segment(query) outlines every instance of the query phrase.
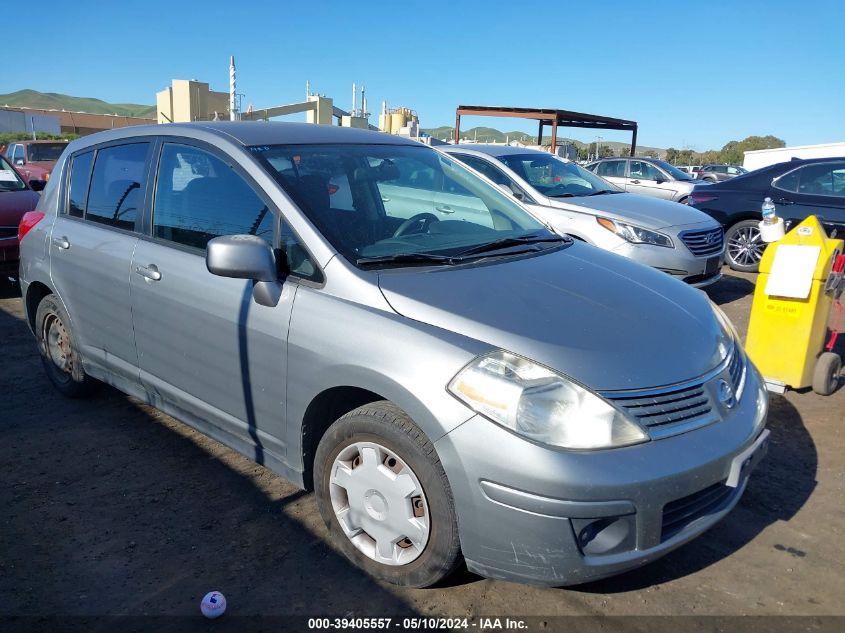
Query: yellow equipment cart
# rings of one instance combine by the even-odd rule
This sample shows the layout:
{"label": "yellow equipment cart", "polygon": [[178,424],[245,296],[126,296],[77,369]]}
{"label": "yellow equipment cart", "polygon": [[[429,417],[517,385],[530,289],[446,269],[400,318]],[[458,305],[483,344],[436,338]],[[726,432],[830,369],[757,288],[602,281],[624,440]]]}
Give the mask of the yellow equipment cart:
{"label": "yellow equipment cart", "polygon": [[816,216],[809,216],[782,239],[769,245],[762,256],[753,302],[746,345],[747,353],[763,375],[769,390],[781,393],[788,387],[796,389],[812,386],[817,393],[828,395],[836,389],[842,360],[831,349],[824,351],[824,347],[831,306],[841,290],[841,273],[833,270],[842,260],[843,240],[829,238]]}

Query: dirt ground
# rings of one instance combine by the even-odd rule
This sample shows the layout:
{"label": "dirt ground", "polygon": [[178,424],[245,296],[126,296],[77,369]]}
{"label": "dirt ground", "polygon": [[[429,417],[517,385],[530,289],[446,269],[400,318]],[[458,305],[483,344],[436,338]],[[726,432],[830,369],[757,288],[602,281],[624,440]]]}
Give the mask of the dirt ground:
{"label": "dirt ground", "polygon": [[[197,615],[200,598],[215,588],[227,595],[230,614],[366,615],[411,614],[449,616],[603,614],[669,615],[845,615],[845,387],[827,399],[808,392],[773,396],[768,426],[773,434],[769,454],[754,475],[740,504],[725,520],[702,537],[641,570],[584,586],[552,589],[485,580],[463,571],[446,586],[423,591],[378,584],[351,566],[329,544],[312,495],[298,491],[267,470],[176,421],[113,390],[104,389],[92,400],[64,400],[48,383],[24,320],[21,299],[11,287],[0,289],[0,565],[0,616],[93,615]],[[726,278],[708,293],[745,332],[755,276],[726,272]]]}

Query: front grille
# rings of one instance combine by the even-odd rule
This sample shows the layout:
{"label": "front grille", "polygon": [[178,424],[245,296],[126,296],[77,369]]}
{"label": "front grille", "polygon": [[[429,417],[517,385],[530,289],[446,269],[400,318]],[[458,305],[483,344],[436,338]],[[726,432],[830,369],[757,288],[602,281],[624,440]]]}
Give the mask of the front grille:
{"label": "front grille", "polygon": [[0,226],[0,239],[16,238],[18,231],[18,226]]}
{"label": "front grille", "polygon": [[697,492],[664,505],[662,525],[661,541],[665,541],[678,533],[695,520],[715,513],[723,509],[729,502],[731,495],[736,489],[726,486],[724,480]]}
{"label": "front grille", "polygon": [[656,440],[691,431],[720,420],[720,414],[715,403],[715,397],[710,397],[713,387],[710,382],[719,380],[719,376],[729,379],[733,390],[734,397],[741,397],[745,378],[745,358],[741,349],[737,345],[731,352],[728,358],[709,374],[699,380],[668,387],[630,391],[602,392],[601,396],[623,411],[647,431],[650,437]]}
{"label": "front grille", "polygon": [[[609,398],[648,431],[653,440],[689,431],[711,423],[717,420],[703,383],[689,387],[640,396],[618,396]],[[612,394],[605,394],[606,398]]]}
{"label": "front grille", "polygon": [[681,239],[691,252],[697,256],[705,256],[714,255],[720,253],[723,247],[724,239],[724,230],[720,227],[715,229],[688,231],[683,232],[679,235]]}

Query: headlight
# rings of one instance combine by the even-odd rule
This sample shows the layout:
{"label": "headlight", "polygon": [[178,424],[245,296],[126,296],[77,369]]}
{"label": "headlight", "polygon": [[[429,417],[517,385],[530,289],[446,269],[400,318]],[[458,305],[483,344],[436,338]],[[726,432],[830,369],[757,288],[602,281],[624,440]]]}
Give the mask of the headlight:
{"label": "headlight", "polygon": [[661,233],[642,228],[637,226],[597,216],[596,220],[601,226],[614,233],[631,243],[637,243],[648,244],[671,248],[675,247],[670,237]]}
{"label": "headlight", "polygon": [[734,343],[738,345],[740,339],[737,330],[729,318],[720,307],[711,300],[710,301],[711,307],[725,334],[733,339]]}
{"label": "headlight", "polygon": [[624,446],[647,441],[648,437],[639,426],[625,418],[622,413],[594,394],[550,370],[533,362],[504,351],[498,351],[478,358],[458,373],[448,386],[449,391],[478,413],[507,428],[535,441],[570,449],[598,449]]}
{"label": "headlight", "polygon": [[756,407],[756,411],[754,428],[756,429],[763,426],[768,412],[768,398],[769,400],[768,392],[762,380],[760,380],[758,384],[758,389]]}

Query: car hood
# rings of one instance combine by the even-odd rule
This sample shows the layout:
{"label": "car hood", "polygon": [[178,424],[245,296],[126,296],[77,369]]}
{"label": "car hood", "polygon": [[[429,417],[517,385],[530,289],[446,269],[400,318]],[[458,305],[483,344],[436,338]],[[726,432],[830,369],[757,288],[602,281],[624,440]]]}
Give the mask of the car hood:
{"label": "car hood", "polygon": [[672,226],[680,226],[708,222],[715,227],[719,225],[707,214],[683,204],[662,199],[627,193],[618,193],[605,195],[558,199],[549,198],[551,206],[582,212],[586,208],[603,216],[633,223],[644,228],[653,229],[660,229]]}
{"label": "car hood", "polygon": [[446,329],[537,361],[564,374],[594,390],[619,390],[664,386],[700,376],[717,366],[730,346],[730,340],[716,318],[705,294],[665,274],[589,245],[577,243],[565,249],[544,255],[468,266],[381,271],[378,284],[391,307],[405,317]]}
{"label": "car hood", "polygon": [[23,214],[34,209],[40,197],[38,193],[31,190],[23,190],[10,192],[0,191],[0,226],[17,226]]}

